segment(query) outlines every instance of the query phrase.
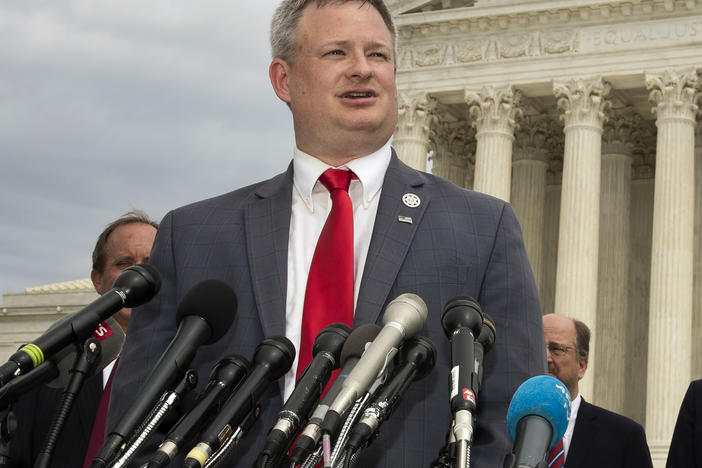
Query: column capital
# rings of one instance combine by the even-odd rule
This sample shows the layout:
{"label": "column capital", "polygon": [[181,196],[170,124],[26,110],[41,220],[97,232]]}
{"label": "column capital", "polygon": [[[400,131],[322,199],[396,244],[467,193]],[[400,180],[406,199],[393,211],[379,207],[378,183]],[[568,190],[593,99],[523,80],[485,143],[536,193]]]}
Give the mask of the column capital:
{"label": "column capital", "polygon": [[437,111],[438,101],[427,93],[419,91],[413,92],[402,92],[398,93],[398,116],[397,133],[406,136],[413,136],[425,139],[428,139],[433,125],[438,122]]}
{"label": "column capital", "polygon": [[520,127],[515,130],[515,140],[513,150],[513,161],[528,160],[537,160],[547,163],[550,154],[553,150],[554,140],[561,138],[562,132],[560,129],[546,113],[534,115],[529,115],[522,118]]}
{"label": "column capital", "polygon": [[679,70],[667,69],[662,74],[645,73],[646,86],[649,91],[649,101],[653,107],[652,112],[657,115],[657,121],[669,119],[682,119],[693,125],[695,124],[695,117],[699,108],[697,103],[702,95],[697,88],[699,81],[698,73],[696,69]]}
{"label": "column capital", "polygon": [[604,129],[602,141],[602,154],[618,154],[631,156],[635,143],[641,139],[643,132],[642,126],[645,124],[643,118],[630,106],[619,109],[612,109],[611,114],[611,118],[604,123]]}
{"label": "column capital", "polygon": [[611,88],[610,84],[598,76],[593,78],[576,78],[566,82],[553,82],[553,91],[557,101],[558,109],[563,112],[562,118],[566,127],[587,125],[601,131],[606,118],[605,112],[611,107],[611,103],[607,98]]}
{"label": "column capital", "polygon": [[478,134],[493,132],[506,134],[514,139],[514,131],[517,126],[517,120],[522,116],[523,112],[519,106],[521,99],[521,92],[515,89],[510,85],[499,87],[489,85],[483,87],[479,90],[465,89],[464,94],[465,103],[469,106],[468,111]]}

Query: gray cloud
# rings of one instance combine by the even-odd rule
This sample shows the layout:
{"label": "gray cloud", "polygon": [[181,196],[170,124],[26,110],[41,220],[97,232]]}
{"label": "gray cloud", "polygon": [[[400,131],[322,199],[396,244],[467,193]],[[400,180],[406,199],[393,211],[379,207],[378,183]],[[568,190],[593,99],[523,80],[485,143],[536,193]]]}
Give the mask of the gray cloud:
{"label": "gray cloud", "polygon": [[290,113],[274,94],[266,77],[269,60],[268,29],[270,18],[278,0],[210,1],[165,0],[148,2],[75,0],[69,1],[3,2],[0,6],[0,244],[0,293],[21,291],[26,287],[87,277],[90,267],[90,254],[96,237],[106,223],[132,208],[141,208],[159,220],[169,209],[246,185],[284,170],[290,158],[293,142]]}

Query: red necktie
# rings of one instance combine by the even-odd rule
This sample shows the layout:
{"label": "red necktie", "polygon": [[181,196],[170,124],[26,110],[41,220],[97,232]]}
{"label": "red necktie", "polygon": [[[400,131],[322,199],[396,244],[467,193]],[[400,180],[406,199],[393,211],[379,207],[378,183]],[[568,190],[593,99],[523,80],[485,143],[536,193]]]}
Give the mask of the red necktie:
{"label": "red necktie", "polygon": [[88,468],[91,464],[94,458],[104,442],[104,436],[107,412],[108,408],[111,389],[113,379],[117,366],[119,358],[117,358],[114,365],[111,370],[107,381],[102,393],[99,403],[90,437],[88,448],[84,459],[83,468]]}
{"label": "red necktie", "polygon": [[562,468],[564,464],[564,458],[565,460],[564,451],[563,440],[561,439],[558,443],[548,454],[547,458],[547,462],[548,468]]}
{"label": "red necktie", "polygon": [[319,180],[330,192],[332,206],[317,243],[309,272],[305,294],[298,364],[296,378],[300,377],[312,358],[312,349],[315,338],[319,332],[329,324],[340,322],[352,326],[353,320],[354,290],[354,259],[353,208],[348,192],[350,180],[356,176],[350,171],[335,169],[329,169],[320,176]]}

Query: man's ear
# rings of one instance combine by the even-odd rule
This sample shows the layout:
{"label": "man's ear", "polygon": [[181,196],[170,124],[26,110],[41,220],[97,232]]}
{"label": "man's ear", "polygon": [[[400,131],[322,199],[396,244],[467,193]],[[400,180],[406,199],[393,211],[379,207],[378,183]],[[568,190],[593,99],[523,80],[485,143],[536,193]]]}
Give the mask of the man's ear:
{"label": "man's ear", "polygon": [[588,365],[588,357],[579,357],[578,360],[579,367],[578,372],[578,378],[581,379],[583,378]]}
{"label": "man's ear", "polygon": [[98,294],[103,294],[98,290],[101,282],[102,275],[97,271],[93,269],[92,271],[91,269],[91,280]]}
{"label": "man's ear", "polygon": [[269,76],[274,90],[277,96],[283,101],[290,104],[289,75],[290,66],[282,58],[274,58],[269,67]]}

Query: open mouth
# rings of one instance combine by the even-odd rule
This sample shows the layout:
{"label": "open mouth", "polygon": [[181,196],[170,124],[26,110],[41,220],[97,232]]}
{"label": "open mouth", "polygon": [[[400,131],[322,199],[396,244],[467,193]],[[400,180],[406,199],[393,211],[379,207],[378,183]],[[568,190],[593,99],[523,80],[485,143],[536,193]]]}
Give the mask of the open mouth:
{"label": "open mouth", "polygon": [[367,91],[369,92],[351,92],[345,93],[341,96],[344,98],[355,99],[369,98],[374,96],[373,92]]}

